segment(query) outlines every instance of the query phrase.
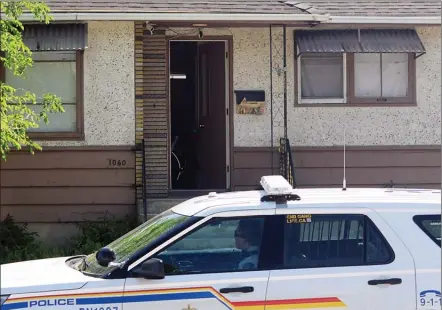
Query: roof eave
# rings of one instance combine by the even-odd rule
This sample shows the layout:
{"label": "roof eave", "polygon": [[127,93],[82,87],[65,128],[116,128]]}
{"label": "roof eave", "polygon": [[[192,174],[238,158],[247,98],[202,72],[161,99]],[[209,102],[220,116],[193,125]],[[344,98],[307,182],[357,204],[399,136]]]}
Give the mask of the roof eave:
{"label": "roof eave", "polygon": [[[115,12],[61,12],[51,11],[54,21],[124,21],[173,22],[202,22],[208,21],[216,23],[242,22],[243,23],[272,23],[287,24],[315,22],[319,23],[324,22],[329,20],[329,15],[315,14],[303,14],[271,13],[260,14],[252,13],[231,13],[227,14],[221,13],[145,13]],[[21,21],[35,21],[33,15],[25,13],[20,18]],[[1,18],[4,18],[3,13]]]}
{"label": "roof eave", "polygon": [[330,16],[330,19],[325,23],[330,24],[390,24],[395,25],[399,24],[404,25],[404,24],[417,25],[441,25],[441,16],[406,16],[402,17],[396,16]]}
{"label": "roof eave", "polygon": [[[252,13],[189,13],[168,12],[160,13],[136,12],[118,12],[114,11],[98,12],[85,11],[79,12],[74,12],[52,11],[51,14],[54,18],[54,21],[137,21],[160,22],[207,22],[219,24],[239,23],[244,24],[276,24],[293,25],[303,23],[344,24],[381,24],[402,25],[406,24],[413,25],[441,25],[441,16],[406,16],[402,17],[396,16],[331,16],[327,14],[307,14],[279,13],[266,13],[262,14]],[[33,15],[25,13],[21,16],[20,20],[25,21],[36,21]],[[1,14],[1,18],[5,18],[4,14]]]}

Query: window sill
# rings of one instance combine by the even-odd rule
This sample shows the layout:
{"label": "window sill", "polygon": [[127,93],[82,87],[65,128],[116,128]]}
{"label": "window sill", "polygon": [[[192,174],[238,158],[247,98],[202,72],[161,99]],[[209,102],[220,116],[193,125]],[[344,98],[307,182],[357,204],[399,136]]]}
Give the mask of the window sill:
{"label": "window sill", "polygon": [[85,136],[84,133],[70,132],[43,132],[39,133],[33,132],[32,133],[28,133],[29,137],[33,140],[46,141],[53,141],[57,140],[58,141],[62,140],[71,141],[81,141],[85,140]]}
{"label": "window sill", "polygon": [[418,103],[377,103],[379,102],[373,103],[326,103],[320,102],[322,103],[313,103],[305,104],[301,103],[299,104],[295,103],[294,106],[297,107],[416,107]]}

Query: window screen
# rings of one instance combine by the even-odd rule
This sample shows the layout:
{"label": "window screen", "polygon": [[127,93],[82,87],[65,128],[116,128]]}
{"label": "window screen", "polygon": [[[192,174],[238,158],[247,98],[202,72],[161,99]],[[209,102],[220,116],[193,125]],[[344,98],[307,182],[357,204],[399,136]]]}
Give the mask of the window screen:
{"label": "window screen", "polygon": [[390,246],[373,223],[365,215],[322,215],[294,214],[286,216],[284,232],[285,237],[284,254],[284,264],[286,268],[303,268],[347,266],[389,263],[393,259],[393,254]]}

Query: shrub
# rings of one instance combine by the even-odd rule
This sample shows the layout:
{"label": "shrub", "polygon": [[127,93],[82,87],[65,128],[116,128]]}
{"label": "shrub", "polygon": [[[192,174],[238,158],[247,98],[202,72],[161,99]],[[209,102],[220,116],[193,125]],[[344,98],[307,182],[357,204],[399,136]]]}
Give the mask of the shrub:
{"label": "shrub", "polygon": [[9,214],[4,220],[0,222],[0,247],[1,251],[0,260],[0,264],[18,261],[30,260],[62,255],[62,250],[58,248],[53,248],[44,245],[42,241],[38,239],[38,234],[34,232],[29,232],[28,229],[27,224],[23,223],[16,223]]}
{"label": "shrub", "polygon": [[123,235],[137,226],[137,222],[135,217],[126,216],[124,219],[108,219],[106,216],[102,221],[96,222],[85,222],[77,224],[79,232],[76,236],[70,238],[69,243],[72,250],[71,255],[86,254],[92,253]]}
{"label": "shrub", "polygon": [[106,217],[101,221],[97,222],[85,222],[77,224],[78,230],[78,234],[68,239],[65,245],[56,247],[48,245],[40,239],[38,233],[29,231],[26,223],[16,223],[9,214],[4,220],[0,222],[0,264],[29,260],[63,256],[67,256],[93,253],[103,246],[111,242],[137,226],[136,218],[127,216],[123,219],[110,219]]}

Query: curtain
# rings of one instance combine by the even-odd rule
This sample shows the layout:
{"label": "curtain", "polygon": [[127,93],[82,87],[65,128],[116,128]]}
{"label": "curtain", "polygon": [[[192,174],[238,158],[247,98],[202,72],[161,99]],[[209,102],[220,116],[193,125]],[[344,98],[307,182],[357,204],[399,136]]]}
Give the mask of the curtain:
{"label": "curtain", "polygon": [[301,55],[301,98],[306,99],[318,99],[343,98],[343,54],[324,54],[306,55]]}
{"label": "curtain", "polygon": [[408,92],[408,54],[404,53],[393,53],[389,54],[382,54],[382,97],[406,97]]}
{"label": "curtain", "polygon": [[382,54],[374,53],[355,53],[355,97],[368,97],[372,98],[381,97],[385,97],[394,98],[407,96],[408,88],[408,54],[404,53],[386,53]]}
{"label": "curtain", "polygon": [[[38,105],[42,102],[42,96],[47,93],[53,93],[61,98],[65,112],[50,115],[49,124],[46,125],[43,121],[39,124],[39,128],[30,128],[29,131],[40,132],[70,132],[76,130],[76,64],[75,60],[65,59],[62,62],[58,61],[60,55],[54,52],[54,56],[57,55],[57,60],[50,60],[50,52],[40,54],[39,52],[33,53],[34,59],[33,65],[26,70],[24,77],[18,77],[8,70],[5,73],[5,79],[8,84],[17,89],[17,94],[22,95],[27,91],[34,93],[37,99],[37,104],[30,107],[38,114],[42,109],[42,105]],[[45,60],[42,62],[35,61],[35,59]]]}

